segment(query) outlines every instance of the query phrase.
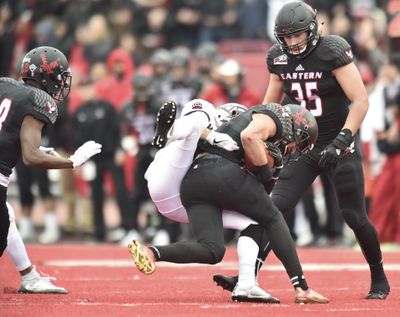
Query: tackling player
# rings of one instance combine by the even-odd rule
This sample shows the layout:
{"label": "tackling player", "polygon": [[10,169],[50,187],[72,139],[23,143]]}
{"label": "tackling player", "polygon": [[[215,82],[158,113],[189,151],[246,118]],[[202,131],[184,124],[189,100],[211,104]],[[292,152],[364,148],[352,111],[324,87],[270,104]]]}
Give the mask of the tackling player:
{"label": "tackling player", "polygon": [[[155,261],[165,261],[179,263],[205,263],[214,264],[221,260],[225,250],[221,234],[223,227],[221,209],[235,210],[261,223],[270,233],[274,233],[274,249],[284,264],[295,288],[295,299],[297,303],[326,303],[328,300],[308,287],[302,272],[293,243],[288,230],[276,208],[271,203],[265,189],[273,181],[271,169],[263,162],[262,156],[266,159],[263,141],[270,140],[276,143],[285,154],[306,153],[312,148],[318,133],[316,122],[309,112],[296,105],[282,107],[277,104],[269,104],[252,108],[219,128],[217,132],[226,132],[240,145],[239,151],[229,152],[217,147],[204,145],[206,151],[197,156],[181,185],[181,192],[183,203],[186,208],[189,220],[197,241],[193,242],[180,242],[166,246],[156,246],[148,248],[135,241],[129,247],[138,269],[144,273],[151,274],[155,268]],[[233,300],[241,300],[242,295],[247,300],[254,298],[252,292],[256,284],[252,283],[235,289],[232,296]],[[241,166],[245,149],[253,164],[257,166],[256,177]],[[268,298],[264,298],[264,302],[280,302],[268,294]],[[259,158],[254,147],[262,149]],[[239,183],[239,189],[235,184]]]}
{"label": "tackling player", "polygon": [[[320,173],[326,173],[335,186],[340,209],[345,220],[354,233],[370,268],[371,278],[371,288],[365,299],[385,299],[391,290],[383,268],[383,260],[377,233],[366,212],[361,152],[355,135],[368,110],[368,96],[359,72],[353,61],[353,54],[350,46],[341,36],[331,35],[320,37],[315,10],[303,2],[296,1],[285,4],[280,10],[275,20],[275,36],[278,42],[268,52],[267,63],[270,74],[269,84],[263,103],[280,102],[286,96],[285,102],[295,102],[310,110],[316,119],[319,127],[319,136],[314,148],[311,152],[282,170],[280,177],[272,192],[272,201],[286,217],[295,206],[305,191]],[[244,233],[258,242],[262,252],[257,256],[263,261],[270,250],[268,239],[260,226],[250,226]],[[227,289],[233,289],[237,279],[220,276],[213,276],[217,283]]]}

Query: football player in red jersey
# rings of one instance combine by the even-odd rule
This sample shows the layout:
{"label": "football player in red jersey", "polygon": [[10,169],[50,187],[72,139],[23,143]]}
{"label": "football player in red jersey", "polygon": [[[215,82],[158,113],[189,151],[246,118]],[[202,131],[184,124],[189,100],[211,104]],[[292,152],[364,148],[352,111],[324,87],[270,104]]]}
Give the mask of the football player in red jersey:
{"label": "football player in red jersey", "polygon": [[[71,86],[71,75],[68,62],[64,54],[55,48],[43,46],[32,50],[25,55],[22,61],[20,74],[22,81],[17,81],[11,78],[0,78],[0,257],[7,246],[7,238],[19,236],[15,225],[10,226],[9,213],[7,205],[7,188],[10,181],[10,175],[18,160],[22,158],[25,165],[52,169],[73,168],[81,165],[91,157],[101,151],[101,145],[93,141],[88,141],[80,147],[68,158],[61,157],[52,149],[40,148],[42,128],[47,124],[53,124],[57,118],[58,110],[55,100],[60,101],[67,97]],[[27,292],[38,292],[38,284],[34,281],[44,282],[33,267],[25,267],[26,282],[21,285],[20,291]],[[12,245],[20,250],[21,259],[25,251],[23,243],[17,243]],[[51,288],[47,282],[47,291],[57,291]],[[64,292],[58,288],[59,292]]]}
{"label": "football player in red jersey", "polygon": [[[334,35],[320,36],[315,11],[311,6],[299,1],[286,3],[279,11],[275,23],[275,36],[278,42],[268,52],[267,63],[270,74],[270,81],[263,102],[270,102],[297,103],[309,110],[317,120],[319,131],[318,139],[313,150],[282,170],[280,177],[272,192],[272,202],[287,216],[319,174],[326,173],[335,186],[340,209],[346,222],[354,232],[370,269],[371,275],[371,288],[365,299],[385,299],[389,293],[390,287],[383,268],[383,261],[377,232],[367,216],[364,193],[364,180],[361,162],[362,158],[356,134],[368,110],[368,96],[359,72],[353,61],[353,54],[350,46],[342,37]],[[251,226],[241,234],[251,237],[260,244],[259,258],[264,260],[269,251],[268,238],[265,233],[260,232],[260,226]],[[235,278],[218,275],[213,278],[218,284],[227,289],[232,289]]]}

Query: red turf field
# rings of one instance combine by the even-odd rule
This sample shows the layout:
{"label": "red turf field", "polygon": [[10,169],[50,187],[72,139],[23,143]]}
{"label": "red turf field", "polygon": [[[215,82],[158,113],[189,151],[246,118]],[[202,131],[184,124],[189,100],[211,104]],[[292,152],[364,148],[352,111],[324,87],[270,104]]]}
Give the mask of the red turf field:
{"label": "red turf field", "polygon": [[235,249],[229,249],[223,262],[217,266],[195,265],[188,266],[160,264],[152,276],[144,276],[133,267],[127,249],[109,245],[67,245],[49,246],[29,245],[28,250],[32,260],[42,271],[58,279],[55,283],[68,288],[71,294],[66,295],[34,295],[18,294],[19,278],[17,273],[6,255],[0,259],[0,316],[97,316],[203,316],[221,317],[242,316],[336,316],[367,317],[371,316],[390,317],[400,316],[399,278],[400,262],[400,251],[384,252],[385,262],[392,289],[390,296],[384,301],[369,301],[362,299],[369,288],[369,273],[360,252],[350,249],[300,249],[299,252],[306,276],[311,286],[330,298],[331,303],[326,305],[297,305],[293,303],[293,292],[283,268],[275,258],[270,259],[262,271],[259,282],[266,289],[281,300],[281,304],[265,304],[235,303],[230,300],[230,293],[214,286],[211,275],[220,272],[233,275],[236,271],[236,258]]}

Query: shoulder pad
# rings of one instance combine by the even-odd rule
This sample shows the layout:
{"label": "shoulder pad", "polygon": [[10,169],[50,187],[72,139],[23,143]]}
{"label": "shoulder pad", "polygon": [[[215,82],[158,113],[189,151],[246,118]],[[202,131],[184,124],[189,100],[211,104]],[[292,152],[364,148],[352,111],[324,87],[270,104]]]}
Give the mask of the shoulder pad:
{"label": "shoulder pad", "polygon": [[267,56],[267,62],[268,68],[270,72],[277,73],[276,67],[280,65],[287,65],[288,63],[288,58],[286,54],[281,50],[279,45],[275,43],[269,50]]}
{"label": "shoulder pad", "polygon": [[252,107],[253,113],[263,113],[269,115],[275,122],[277,126],[277,134],[272,138],[273,140],[280,139],[284,135],[291,135],[293,130],[292,125],[292,119],[290,115],[286,110],[287,109],[280,104],[274,103],[268,103],[268,104]]}
{"label": "shoulder pad", "polygon": [[0,81],[9,83],[13,84],[17,86],[21,86],[22,84],[22,82],[21,82],[9,77],[2,77],[1,76]]}
{"label": "shoulder pad", "polygon": [[35,111],[46,117],[50,123],[54,124],[58,115],[58,109],[57,105],[52,97],[48,94],[42,90],[37,88],[32,88],[33,94],[33,107],[34,111]]}
{"label": "shoulder pad", "polygon": [[353,62],[353,55],[351,47],[347,41],[343,38],[339,36],[335,35],[329,35],[322,38],[319,46],[318,53],[320,59],[325,63],[326,63],[331,70],[348,64]]}

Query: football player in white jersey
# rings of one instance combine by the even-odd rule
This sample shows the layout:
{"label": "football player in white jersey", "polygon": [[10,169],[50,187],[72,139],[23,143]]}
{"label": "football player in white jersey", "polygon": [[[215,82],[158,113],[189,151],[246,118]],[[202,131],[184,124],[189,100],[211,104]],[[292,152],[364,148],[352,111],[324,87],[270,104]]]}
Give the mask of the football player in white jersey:
{"label": "football player in white jersey", "polygon": [[[237,144],[228,135],[216,132],[206,127],[217,127],[231,118],[247,110],[244,106],[232,103],[223,105],[216,109],[211,103],[201,99],[195,99],[185,104],[180,118],[171,121],[169,127],[158,127],[158,131],[162,130],[161,137],[156,134],[154,143],[156,147],[162,147],[157,153],[153,161],[146,172],[145,177],[148,182],[149,193],[159,212],[170,220],[183,223],[189,223],[186,211],[182,204],[179,193],[181,182],[192,162],[200,137],[206,140],[211,144],[216,145],[228,151],[237,150]],[[223,211],[224,228],[241,230],[255,221],[233,211]],[[175,116],[174,102],[167,102],[161,108],[158,116]]]}

